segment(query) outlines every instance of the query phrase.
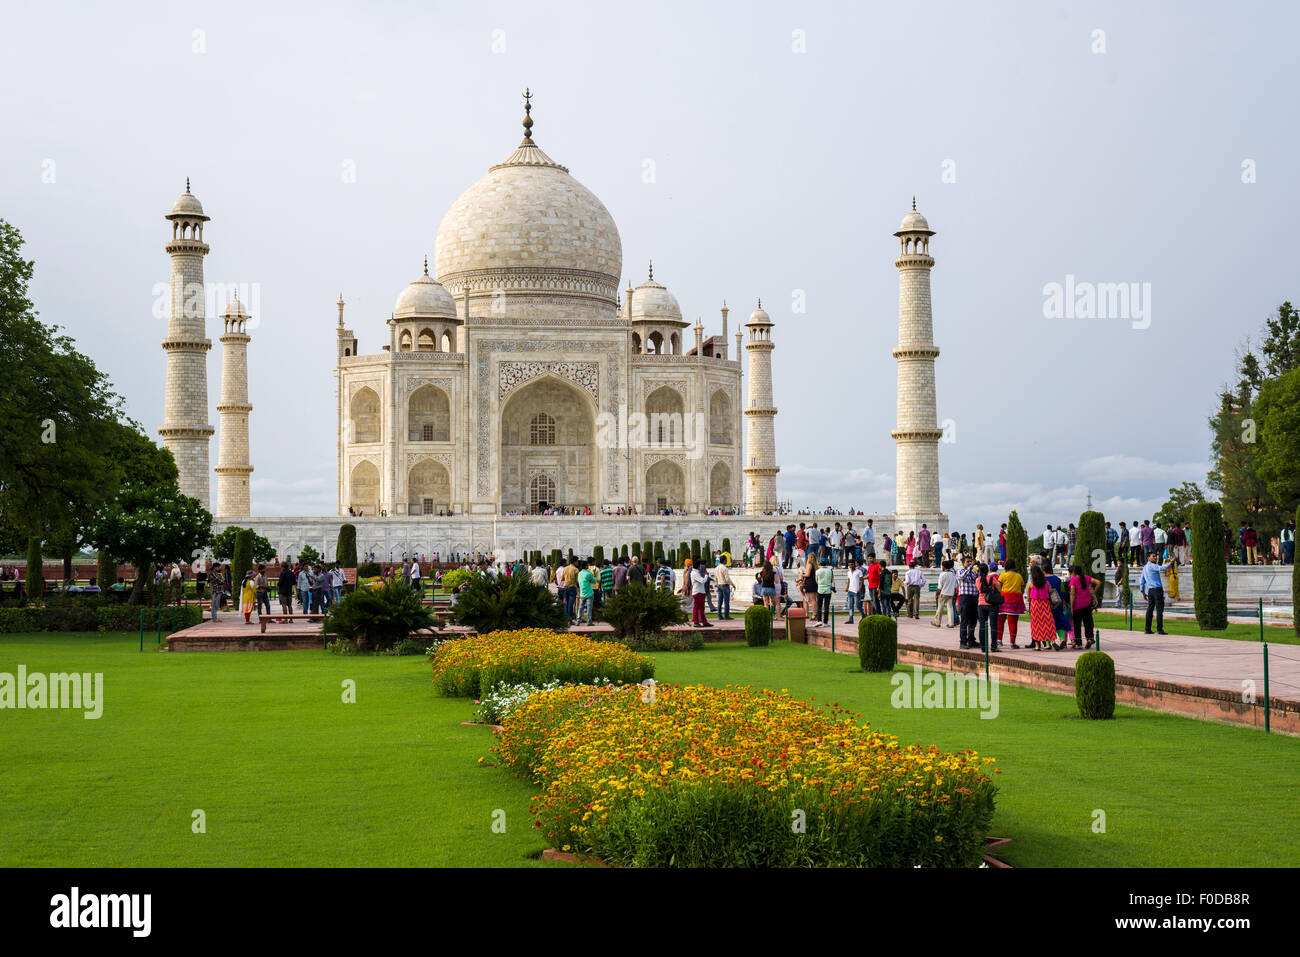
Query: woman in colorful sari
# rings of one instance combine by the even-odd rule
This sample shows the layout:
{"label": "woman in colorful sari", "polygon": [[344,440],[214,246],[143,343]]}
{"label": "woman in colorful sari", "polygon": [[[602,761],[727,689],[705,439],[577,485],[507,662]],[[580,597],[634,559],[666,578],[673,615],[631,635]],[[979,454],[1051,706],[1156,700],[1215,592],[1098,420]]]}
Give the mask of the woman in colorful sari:
{"label": "woman in colorful sari", "polygon": [[1051,605],[1058,642],[1051,645],[1058,650],[1065,648],[1070,642],[1073,626],[1072,614],[1069,602],[1068,589],[1054,571],[1050,561],[1044,561],[1044,572],[1049,588],[1055,592],[1059,599]]}
{"label": "woman in colorful sari", "polygon": [[1042,568],[1035,563],[1030,569],[1030,586],[1028,590],[1029,617],[1030,623],[1030,650],[1039,650],[1052,646],[1057,636],[1056,622],[1050,598],[1052,589]]}
{"label": "woman in colorful sari", "polygon": [[253,571],[248,571],[241,587],[240,598],[241,611],[244,615],[246,623],[251,623],[251,616],[256,600],[256,592]]}
{"label": "woman in colorful sari", "polygon": [[915,532],[909,532],[905,546],[905,563],[910,567],[913,561],[916,548]]}
{"label": "woman in colorful sari", "polygon": [[1019,616],[1025,611],[1024,599],[1025,579],[1019,574],[1014,558],[1007,558],[1003,569],[997,576],[997,584],[1004,600],[998,609],[997,644],[1001,644],[1004,625],[1009,633],[1010,647],[1019,648],[1016,642]]}

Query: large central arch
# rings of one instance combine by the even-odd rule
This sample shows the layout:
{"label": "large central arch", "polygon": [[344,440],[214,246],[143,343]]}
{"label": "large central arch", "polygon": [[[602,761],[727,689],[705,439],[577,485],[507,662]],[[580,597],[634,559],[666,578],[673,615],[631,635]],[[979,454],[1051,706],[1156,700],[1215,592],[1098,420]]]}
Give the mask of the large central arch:
{"label": "large central arch", "polygon": [[[598,455],[594,443],[596,406],[585,392],[549,374],[522,386],[509,397],[500,415],[500,482],[498,507],[503,511],[535,511],[544,506],[598,507]],[[555,495],[555,500],[540,498],[539,489]]]}

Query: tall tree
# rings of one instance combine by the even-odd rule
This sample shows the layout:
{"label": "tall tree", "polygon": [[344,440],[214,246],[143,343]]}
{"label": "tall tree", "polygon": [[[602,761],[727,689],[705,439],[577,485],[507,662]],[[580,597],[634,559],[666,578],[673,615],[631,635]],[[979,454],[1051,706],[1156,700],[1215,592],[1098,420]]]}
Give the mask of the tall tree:
{"label": "tall tree", "polygon": [[1168,490],[1169,497],[1153,518],[1165,528],[1175,522],[1184,527],[1188,526],[1191,519],[1191,509],[1193,505],[1206,500],[1203,491],[1197,483],[1185,481],[1179,486]]}
{"label": "tall tree", "polygon": [[131,562],[136,570],[136,581],[129,601],[134,604],[143,603],[145,586],[153,564],[187,561],[200,549],[212,543],[212,516],[197,499],[183,495],[175,485],[165,487],[129,482],[122,487],[114,500],[100,508],[89,525],[88,538],[94,546]]}

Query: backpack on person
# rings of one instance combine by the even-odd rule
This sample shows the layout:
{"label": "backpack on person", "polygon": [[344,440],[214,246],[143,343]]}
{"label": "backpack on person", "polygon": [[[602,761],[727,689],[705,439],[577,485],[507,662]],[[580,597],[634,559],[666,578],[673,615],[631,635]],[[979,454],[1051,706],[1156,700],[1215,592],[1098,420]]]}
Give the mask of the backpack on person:
{"label": "backpack on person", "polygon": [[985,578],[983,585],[983,589],[987,606],[995,608],[1003,604],[1003,596],[999,587],[994,583]]}

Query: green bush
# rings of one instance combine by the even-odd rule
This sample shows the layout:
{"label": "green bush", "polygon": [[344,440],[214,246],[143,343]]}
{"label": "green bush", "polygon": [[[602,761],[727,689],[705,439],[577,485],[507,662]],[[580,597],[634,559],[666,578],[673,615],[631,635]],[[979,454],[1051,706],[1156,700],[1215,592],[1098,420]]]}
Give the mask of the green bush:
{"label": "green bush", "polygon": [[690,556],[693,566],[697,566],[700,564],[701,552],[701,542],[697,539],[692,539],[690,545]]}
{"label": "green bush", "polygon": [[448,571],[443,575],[442,582],[442,586],[449,591],[458,587],[471,579],[476,573],[461,568],[457,568]]}
{"label": "green bush", "polygon": [[549,563],[552,569],[558,567],[562,559],[562,554],[559,548],[553,548],[550,553]]}
{"label": "green bush", "polygon": [[264,537],[251,530],[232,525],[227,527],[213,537],[211,547],[213,557],[222,562],[233,562],[237,538],[241,532],[248,531],[251,536],[251,562],[269,562],[276,559],[275,547]]}
{"label": "green bush", "polygon": [[858,626],[858,649],[860,665],[864,672],[887,672],[892,670],[897,660],[897,623],[892,617],[883,615],[870,615],[860,619]]}
{"label": "green bush", "polygon": [[1081,717],[1092,720],[1102,720],[1114,718],[1116,691],[1115,667],[1113,659],[1103,652],[1094,650],[1083,653],[1076,662],[1075,683],[1075,693],[1076,703]]}
{"label": "green bush", "polygon": [[767,646],[771,639],[772,622],[770,610],[762,605],[751,605],[746,611],[744,615],[746,644],[751,647]]}
{"label": "green bush", "polygon": [[28,545],[25,580],[26,593],[30,599],[39,598],[44,594],[45,584],[43,569],[43,557],[41,547],[41,538],[32,536],[28,541]]}
{"label": "green bush", "polygon": [[679,543],[677,554],[677,562],[675,567],[684,567],[685,562],[690,556],[690,550],[687,542],[683,541]]}
{"label": "green bush", "polygon": [[353,642],[358,651],[385,650],[416,632],[432,628],[435,620],[431,609],[424,605],[414,590],[399,576],[394,576],[381,588],[361,588],[344,596],[341,601],[331,607],[322,624],[322,633]]}
{"label": "green bush", "polygon": [[709,540],[705,540],[702,548],[701,555],[702,560],[707,564],[711,563],[713,558],[713,553],[711,543]]}
{"label": "green bush", "polygon": [[1196,618],[1200,630],[1222,630],[1227,628],[1227,566],[1224,554],[1222,504],[1216,501],[1193,504],[1191,511],[1191,537],[1193,572],[1193,595]]}
{"label": "green bush", "polygon": [[569,623],[563,610],[546,587],[533,584],[529,577],[473,575],[447,615],[455,623],[472,627],[481,634],[502,630],[537,628],[560,630],[567,628]]}
{"label": "green bush", "polygon": [[604,560],[604,549],[602,545],[597,545],[593,547],[592,555],[592,559],[595,564],[598,565],[602,564]]}
{"label": "green bush", "polygon": [[356,567],[357,563],[356,526],[350,523],[345,523],[340,527],[336,549],[336,560],[339,566],[346,569]]}
{"label": "green bush", "polygon": [[644,584],[627,584],[603,603],[598,619],[611,624],[617,637],[636,636],[662,631],[665,626],[684,623],[687,616],[678,598],[670,592],[656,589]]}
{"label": "green bush", "polygon": [[231,584],[234,595],[238,595],[246,574],[251,568],[253,541],[253,534],[251,530],[240,528],[236,533],[231,564]]}
{"label": "green bush", "polygon": [[654,552],[653,552],[655,560],[660,563],[664,562],[666,555],[663,543],[662,541],[656,541],[654,544]]}
{"label": "green bush", "polygon": [[357,574],[358,580],[362,578],[375,578],[382,575],[382,566],[376,562],[367,562],[359,566]]}
{"label": "green bush", "polygon": [[0,608],[0,634],[15,634],[45,632],[135,632],[140,626],[142,614],[144,630],[154,632],[160,627],[165,634],[197,624],[202,620],[203,608],[198,605],[131,606],[111,599],[105,601],[89,596],[69,596],[66,601],[52,597],[44,607],[33,606]]}
{"label": "green bush", "polygon": [[731,556],[731,543],[729,537],[723,537],[721,544],[721,551]]}
{"label": "green bush", "polygon": [[304,545],[299,552],[298,561],[307,564],[314,564],[320,561],[321,557],[319,552],[312,545]]}
{"label": "green bush", "polygon": [[1012,510],[1009,516],[1007,534],[1007,559],[1014,559],[1016,572],[1027,578],[1029,547],[1027,535],[1016,511]]}
{"label": "green bush", "polygon": [[1106,574],[1106,543],[1104,515],[1100,512],[1089,510],[1081,514],[1078,523],[1074,562],[1084,568],[1085,573],[1095,578],[1104,579]]}

